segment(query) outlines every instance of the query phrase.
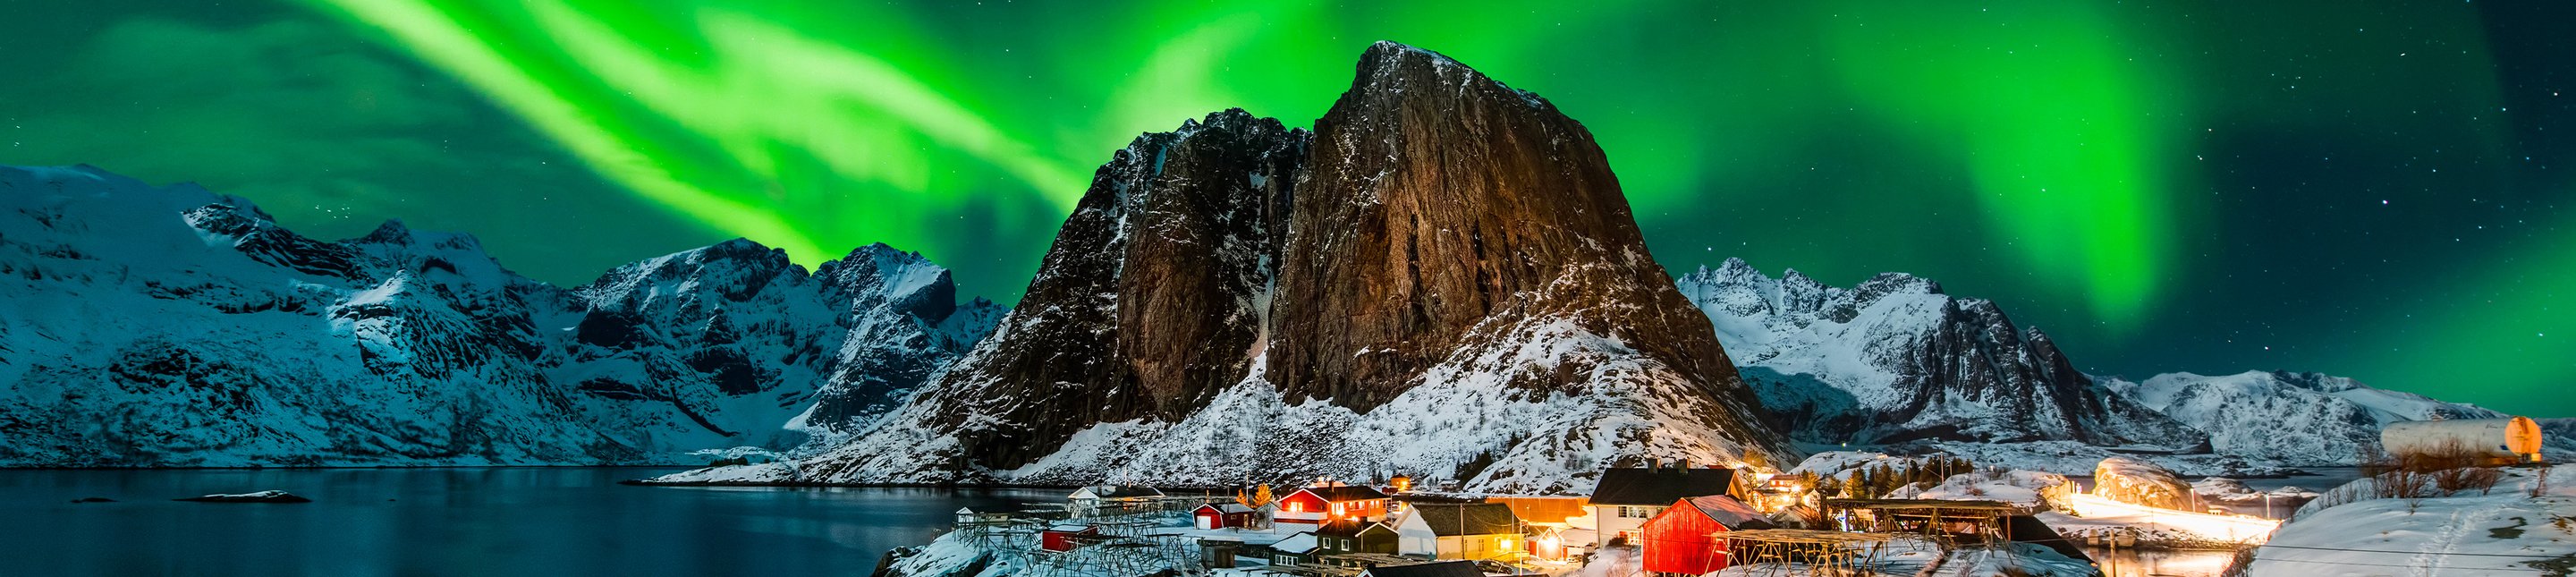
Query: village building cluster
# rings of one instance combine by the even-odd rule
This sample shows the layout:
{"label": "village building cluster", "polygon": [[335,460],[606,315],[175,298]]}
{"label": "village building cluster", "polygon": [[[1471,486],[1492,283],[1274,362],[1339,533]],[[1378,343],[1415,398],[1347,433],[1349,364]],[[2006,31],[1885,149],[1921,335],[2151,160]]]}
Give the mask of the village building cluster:
{"label": "village building cluster", "polygon": [[[1955,554],[2054,556],[2083,568],[2093,563],[2078,542],[2111,543],[2100,525],[2062,534],[2051,525],[2075,517],[2113,518],[2143,512],[2160,523],[2201,524],[2239,546],[2256,544],[2278,521],[2200,508],[2192,486],[2145,459],[2113,457],[2101,461],[2089,493],[2075,494],[2063,477],[2025,492],[2027,499],[1994,500],[1978,489],[1934,498],[1921,488],[1953,480],[2005,479],[2024,472],[1981,471],[1963,459],[1927,458],[1900,470],[1883,464],[1851,469],[1838,480],[1813,474],[1777,475],[1744,467],[1701,467],[1682,460],[1605,469],[1587,496],[1488,496],[1417,490],[1409,476],[1358,484],[1326,477],[1283,489],[1262,485],[1233,491],[1172,495],[1150,487],[1106,485],[1077,488],[1062,505],[1014,513],[959,510],[959,528],[999,550],[1026,549],[1028,574],[1045,577],[1156,573],[1180,566],[1211,573],[1263,573],[1309,577],[1454,577],[1570,573],[1608,548],[1620,548],[1637,561],[1623,571],[1661,577],[1708,574],[1734,566],[1761,564],[1837,569],[1856,574],[1889,569],[1888,558],[1909,556],[1930,568],[1955,561]],[[2393,428],[2386,446],[2394,454],[2460,454],[2486,465],[2536,460],[2536,435],[2524,419]],[[1883,492],[1881,485],[1917,488]]]}

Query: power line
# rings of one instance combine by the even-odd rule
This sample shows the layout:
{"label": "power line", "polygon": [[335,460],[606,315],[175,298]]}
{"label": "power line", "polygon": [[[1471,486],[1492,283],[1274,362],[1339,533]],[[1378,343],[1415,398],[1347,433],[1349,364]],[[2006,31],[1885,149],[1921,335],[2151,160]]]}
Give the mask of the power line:
{"label": "power line", "polygon": [[2261,547],[2274,548],[2348,552],[2425,555],[2496,557],[2546,559],[2564,557],[2564,555],[2531,555],[2447,552],[2375,550],[2276,545],[2268,544]]}
{"label": "power line", "polygon": [[[2267,559],[2257,558],[2252,561],[2262,562],[2305,563],[2344,566],[2423,568],[2417,565],[2406,565],[2350,562],[2289,559]],[[2480,571],[2526,571],[2543,574],[2542,570],[2529,568],[2484,568],[2450,567],[2450,569],[2460,569]]]}

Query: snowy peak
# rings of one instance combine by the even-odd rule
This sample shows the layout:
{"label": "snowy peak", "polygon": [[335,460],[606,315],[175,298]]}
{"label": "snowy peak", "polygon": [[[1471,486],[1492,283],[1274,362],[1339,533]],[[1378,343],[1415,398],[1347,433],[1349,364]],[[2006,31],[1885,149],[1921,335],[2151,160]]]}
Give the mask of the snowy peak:
{"label": "snowy peak", "polygon": [[2379,444],[2379,428],[2396,422],[2442,418],[2497,418],[2504,414],[2471,405],[2448,403],[2409,393],[2372,388],[2348,378],[2312,373],[2253,371],[2231,375],[2207,376],[2189,373],[2162,374],[2138,383],[2108,379],[2105,386],[2208,434],[2214,449],[2224,453],[2261,458],[2302,466],[2350,465],[2363,447]]}
{"label": "snowy peak", "polygon": [[856,307],[884,307],[934,323],[944,320],[958,309],[956,289],[950,272],[916,253],[901,251],[880,242],[856,248],[842,259],[826,262],[817,268],[814,276],[830,289],[852,300]]}
{"label": "snowy peak", "polygon": [[1950,297],[1934,281],[1900,273],[1880,274],[1850,289],[1832,288],[1791,270],[1775,281],[1732,259],[1717,269],[1703,269],[1676,282],[1713,324],[1783,429],[1809,442],[1998,441],[2072,440],[2104,445],[2150,444],[2184,448],[2199,444],[2198,433],[2100,387],[2077,370],[2042,332],[2021,330],[1991,301]]}
{"label": "snowy peak", "polygon": [[[248,201],[185,185],[155,187],[95,168],[0,167],[0,304],[0,351],[1,465],[120,466],[587,464],[686,461],[685,451],[753,445],[787,450],[806,433],[786,428],[808,408],[854,387],[897,397],[954,360],[987,332],[996,314],[988,301],[931,303],[955,295],[943,269],[882,245],[857,251],[886,273],[844,277],[828,291],[776,251],[742,239],[621,266],[574,292],[522,277],[501,268],[469,235],[416,231],[391,220],[365,236],[337,242],[318,241],[280,226]],[[842,408],[845,420],[874,418],[883,405]],[[889,311],[884,295],[897,295],[903,306]]]}
{"label": "snowy peak", "polygon": [[1369,92],[1399,94],[1414,91],[1453,90],[1464,91],[1472,87],[1477,90],[1488,90],[1512,97],[1499,101],[1527,106],[1553,113],[1554,106],[1535,93],[1511,88],[1443,54],[1397,42],[1381,40],[1373,44],[1361,54],[1352,88],[1342,96],[1344,100],[1351,100],[1354,93]]}

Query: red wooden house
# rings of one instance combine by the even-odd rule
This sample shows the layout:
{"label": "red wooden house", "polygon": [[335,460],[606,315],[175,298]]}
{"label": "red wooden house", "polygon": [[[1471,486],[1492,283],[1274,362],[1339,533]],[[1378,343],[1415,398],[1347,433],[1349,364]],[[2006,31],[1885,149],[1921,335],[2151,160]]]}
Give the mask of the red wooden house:
{"label": "red wooden house", "polygon": [[1727,531],[1773,527],[1762,514],[1734,498],[1722,495],[1681,498],[1643,524],[1641,540],[1645,571],[1656,574],[1702,575],[1729,567],[1728,541],[1719,535]]}
{"label": "red wooden house", "polygon": [[1370,522],[1385,521],[1389,496],[1371,487],[1334,484],[1324,485],[1303,487],[1276,500],[1272,519],[1275,524],[1297,524],[1317,526],[1334,521],[1348,519]]}
{"label": "red wooden house", "polygon": [[1238,504],[1204,504],[1193,511],[1194,526],[1199,529],[1240,528],[1255,527],[1258,513],[1255,509]]}
{"label": "red wooden house", "polygon": [[1077,544],[1076,536],[1095,536],[1099,534],[1099,527],[1091,525],[1055,525],[1041,532],[1041,549],[1052,552],[1064,552],[1072,550]]}

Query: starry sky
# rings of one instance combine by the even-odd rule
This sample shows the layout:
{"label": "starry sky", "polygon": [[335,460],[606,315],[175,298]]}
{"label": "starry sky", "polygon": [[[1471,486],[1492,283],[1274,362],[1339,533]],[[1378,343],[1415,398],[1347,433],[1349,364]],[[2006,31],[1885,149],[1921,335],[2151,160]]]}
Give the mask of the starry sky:
{"label": "starry sky", "polygon": [[1920,273],[1958,294],[1995,299],[2020,322],[2047,330],[2085,371],[2136,379],[2162,372],[2318,371],[2534,416],[2576,416],[2576,229],[2576,5],[2560,2],[2155,2],[2086,0],[1707,2],[1698,0],[1257,2],[1160,1],[692,2],[669,0],[318,0],[174,2],[8,0],[0,39],[0,164],[94,164],[156,182],[192,181],[253,199],[290,227],[324,239],[361,235],[385,219],[477,235],[507,267],[554,283],[577,284],[616,264],[741,236],[814,264],[873,241],[922,252],[955,270],[966,292],[1014,302],[1092,169],[1135,135],[1233,106],[1305,127],[1347,87],[1357,53],[1382,38],[1438,50],[1552,101],[1593,130],[1612,158],[1656,256],[1679,274],[1735,255],[1774,275],[1786,267],[1844,286],[1885,270]]}

